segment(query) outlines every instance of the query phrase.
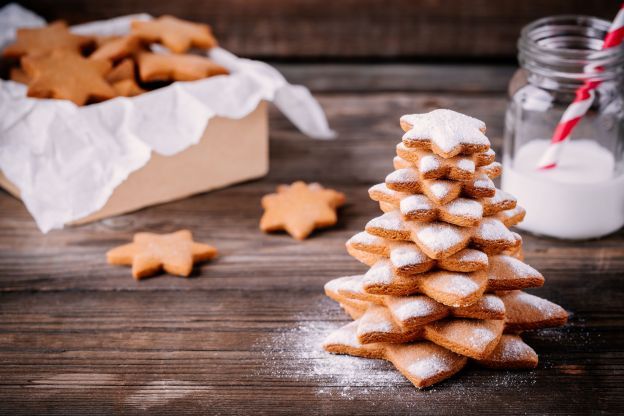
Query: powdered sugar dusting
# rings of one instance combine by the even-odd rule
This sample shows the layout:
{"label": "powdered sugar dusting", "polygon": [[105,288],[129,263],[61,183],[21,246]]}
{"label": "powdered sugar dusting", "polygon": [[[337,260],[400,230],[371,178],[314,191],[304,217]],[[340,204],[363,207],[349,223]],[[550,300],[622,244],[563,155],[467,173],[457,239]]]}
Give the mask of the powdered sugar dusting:
{"label": "powdered sugar dusting", "polygon": [[429,184],[428,189],[436,198],[441,199],[447,196],[450,192],[452,188],[452,184],[448,181],[433,181]]}
{"label": "powdered sugar dusting", "polygon": [[449,152],[459,145],[464,144],[489,145],[489,140],[482,132],[485,128],[485,123],[479,120],[451,110],[445,109],[439,109],[423,114],[415,114],[405,115],[401,117],[401,121],[412,126],[410,130],[403,135],[404,140],[416,140],[429,139],[445,152]]}
{"label": "powdered sugar dusting", "polygon": [[439,169],[441,166],[441,162],[436,156],[432,155],[424,155],[419,161],[419,168],[422,173],[425,173]]}
{"label": "powdered sugar dusting", "polygon": [[402,216],[398,210],[386,213],[381,216],[374,218],[367,223],[366,228],[377,228],[390,230],[397,231],[405,231],[405,225]]}
{"label": "powdered sugar dusting", "polygon": [[473,349],[482,350],[486,348],[498,335],[488,328],[484,327],[475,327],[471,329],[470,335],[466,338],[468,343]]}
{"label": "powdered sugar dusting", "polygon": [[471,295],[476,292],[480,289],[479,285],[467,276],[467,275],[460,273],[446,273],[443,278],[442,284],[446,292],[457,296],[464,297]]}
{"label": "powdered sugar dusting", "polygon": [[475,178],[473,182],[473,186],[476,188],[487,189],[487,190],[496,189],[494,184],[490,178],[486,175],[482,173]]}
{"label": "powdered sugar dusting", "polygon": [[[294,322],[275,321],[276,328],[263,328],[252,347],[262,361],[262,365],[255,371],[249,374],[249,381],[256,381],[260,377],[268,383],[277,383],[295,386],[306,385],[316,395],[323,398],[336,398],[342,400],[366,400],[371,403],[377,393],[399,392],[407,388],[412,395],[409,382],[386,361],[331,354],[325,351],[322,346],[328,335],[347,322],[327,321],[327,317],[319,317],[319,311],[339,310],[337,306],[327,298],[321,298],[319,293],[319,301],[305,306],[307,311],[294,315]],[[353,338],[337,338],[341,342],[352,342]]]}
{"label": "powdered sugar dusting", "polygon": [[410,168],[403,168],[394,171],[388,175],[385,179],[386,183],[411,183],[418,182],[419,179],[418,174],[414,169]]}
{"label": "powdered sugar dusting", "polygon": [[425,211],[429,211],[435,208],[427,197],[423,195],[418,194],[416,195],[411,195],[405,198],[400,201],[400,210],[404,215],[412,212]]}
{"label": "powdered sugar dusting", "polygon": [[516,336],[504,336],[504,343],[502,340],[501,343],[502,348],[500,351],[500,359],[507,361],[513,361],[522,359],[526,357],[531,354],[531,348],[526,344],[522,340],[522,339]]}
{"label": "powdered sugar dusting", "polygon": [[392,247],[390,251],[390,259],[392,263],[395,267],[405,267],[405,266],[421,264],[429,259],[415,244],[400,244]]}
{"label": "powdered sugar dusting", "polygon": [[534,309],[538,310],[543,317],[547,319],[555,314],[560,311],[560,307],[557,305],[545,299],[532,295],[528,293],[519,291],[515,295],[516,299],[526,305],[528,305]]}
{"label": "powdered sugar dusting", "polygon": [[387,260],[383,260],[376,263],[368,270],[364,276],[364,283],[383,284],[391,284],[394,279],[394,277],[390,263]]}
{"label": "powdered sugar dusting", "polygon": [[443,372],[451,370],[448,363],[440,357],[434,354],[433,354],[425,358],[422,358],[407,367],[407,372],[416,378],[421,379],[428,379]]}
{"label": "powdered sugar dusting", "polygon": [[442,223],[425,224],[416,230],[416,236],[419,242],[420,242],[431,249],[437,251],[443,251],[451,248],[461,243],[464,239],[461,232],[458,229],[458,227],[448,224]]}
{"label": "powdered sugar dusting", "polygon": [[489,198],[486,198],[489,203],[492,204],[498,204],[503,202],[512,201],[516,202],[516,198],[510,194],[506,192],[496,188],[494,196]]}
{"label": "powdered sugar dusting", "polygon": [[481,222],[477,228],[475,235],[480,238],[484,240],[493,241],[499,241],[501,240],[513,243],[515,242],[515,238],[512,234],[502,222],[496,219],[485,217]]}
{"label": "powdered sugar dusting", "polygon": [[323,343],[323,346],[336,345],[344,345],[352,347],[357,348],[361,347],[361,344],[357,338],[356,334],[357,322],[353,321],[345,326],[335,330],[330,333],[327,337]]}
{"label": "powdered sugar dusting", "polygon": [[500,311],[505,312],[505,307],[503,301],[499,297],[490,294],[486,294],[480,299],[480,303],[485,310],[492,311]]}
{"label": "powdered sugar dusting", "polygon": [[393,315],[400,321],[406,321],[410,319],[427,317],[436,311],[437,302],[436,302],[429,298],[424,296],[410,296],[412,297],[396,298],[390,303],[389,307]]}
{"label": "powdered sugar dusting", "polygon": [[456,166],[459,169],[470,173],[474,173],[475,171],[475,164],[473,160],[466,158],[460,158]]}
{"label": "powdered sugar dusting", "polygon": [[448,203],[444,207],[449,214],[457,216],[470,218],[477,219],[482,217],[483,213],[483,208],[481,204],[477,201],[464,198],[458,198]]}
{"label": "powdered sugar dusting", "polygon": [[511,271],[511,274],[516,277],[525,277],[541,276],[541,274],[535,269],[529,265],[514,257],[506,255],[497,255],[499,256],[494,256],[491,260],[493,267],[499,267],[504,268]]}
{"label": "powdered sugar dusting", "polygon": [[348,240],[348,244],[356,244],[368,246],[383,246],[385,242],[383,238],[370,234],[365,231],[358,233],[352,237]]}
{"label": "powdered sugar dusting", "polygon": [[472,249],[463,249],[454,255],[455,259],[461,262],[465,262],[478,263],[488,264],[488,257],[485,253],[478,250]]}

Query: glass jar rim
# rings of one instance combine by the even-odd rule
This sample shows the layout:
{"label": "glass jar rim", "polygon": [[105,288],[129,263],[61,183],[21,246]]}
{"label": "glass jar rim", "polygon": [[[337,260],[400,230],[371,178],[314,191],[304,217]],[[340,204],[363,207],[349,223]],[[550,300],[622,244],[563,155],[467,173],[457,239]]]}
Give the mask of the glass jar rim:
{"label": "glass jar rim", "polygon": [[605,80],[622,74],[624,65],[624,45],[610,48],[602,49],[602,44],[611,23],[603,19],[589,16],[577,15],[558,15],[539,19],[530,23],[523,28],[518,43],[520,64],[524,67],[545,76],[554,75],[562,78],[579,80],[588,78]]}

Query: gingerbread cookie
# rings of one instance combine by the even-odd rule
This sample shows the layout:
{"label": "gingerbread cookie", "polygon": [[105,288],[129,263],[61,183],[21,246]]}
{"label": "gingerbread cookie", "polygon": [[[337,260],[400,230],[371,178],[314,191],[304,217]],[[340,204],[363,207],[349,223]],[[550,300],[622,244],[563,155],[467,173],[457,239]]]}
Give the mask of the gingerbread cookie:
{"label": "gingerbread cookie", "polygon": [[196,55],[159,54],[147,52],[143,52],[138,55],[137,60],[139,68],[140,79],[144,82],[163,81],[193,81],[208,77],[219,75],[226,75],[229,73],[227,69],[215,63],[208,58]]}
{"label": "gingerbread cookie", "polygon": [[119,63],[107,74],[106,79],[112,86],[118,95],[121,96],[130,97],[138,95],[146,91],[137,84],[136,80],[135,65],[133,60],[129,58],[126,58]]}
{"label": "gingerbread cookie", "polygon": [[16,41],[8,46],[2,51],[2,55],[6,57],[19,58],[23,56],[39,57],[44,56],[55,50],[62,50],[79,55],[84,47],[93,42],[93,37],[75,35],[70,32],[65,22],[57,21],[41,28],[26,28],[18,29],[16,33]]}
{"label": "gingerbread cookie", "polygon": [[107,39],[101,42],[97,48],[89,57],[90,59],[109,60],[113,62],[117,62],[132,55],[140,50],[142,45],[140,39],[133,35],[127,35]]}
{"label": "gingerbread cookie", "polygon": [[211,259],[217,255],[217,250],[210,245],[194,242],[190,230],[181,230],[176,232],[168,234],[138,233],[134,235],[133,242],[111,249],[107,254],[107,260],[109,264],[118,265],[131,265],[133,278],[140,279],[153,275],[163,270],[170,274],[182,276],[189,276],[195,263]]}
{"label": "gingerbread cookie", "polygon": [[401,126],[405,132],[402,142],[409,147],[420,148],[432,152],[445,158],[450,158],[461,153],[470,154],[487,151],[490,147],[489,139],[484,135],[486,128],[485,123],[475,118],[446,109],[439,109],[423,114],[412,114],[402,116],[400,120]]}
{"label": "gingerbread cookie", "polygon": [[111,69],[110,63],[106,61],[92,60],[84,58],[76,53],[63,50],[57,50],[45,56],[27,56],[22,59],[22,68],[31,79],[28,90],[28,97],[66,99],[78,105],[82,105],[90,101],[100,101],[112,98],[116,95],[110,84],[105,80],[105,76]]}
{"label": "gingerbread cookie", "polygon": [[174,53],[184,53],[192,47],[207,49],[217,46],[217,41],[213,36],[209,25],[186,21],[169,15],[165,15],[153,20],[132,22],[131,33],[139,38],[149,42],[160,42]]}
{"label": "gingerbread cookie", "polygon": [[277,193],[267,195],[262,198],[262,206],[265,211],[260,222],[260,229],[266,232],[285,230],[295,239],[303,240],[316,228],[328,227],[336,224],[337,220],[336,210],[345,203],[345,195],[332,189],[323,188],[319,183],[307,184],[299,180],[290,185],[282,185],[277,188]]}

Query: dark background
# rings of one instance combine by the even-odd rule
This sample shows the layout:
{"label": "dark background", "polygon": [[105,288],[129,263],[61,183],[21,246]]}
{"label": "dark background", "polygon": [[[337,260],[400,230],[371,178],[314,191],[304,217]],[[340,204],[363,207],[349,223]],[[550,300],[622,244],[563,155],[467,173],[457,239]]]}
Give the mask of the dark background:
{"label": "dark background", "polygon": [[559,14],[588,14],[611,20],[617,11],[618,2],[614,0],[469,0],[465,1],[421,0],[226,0],[113,0],[109,1],[85,0],[26,0],[19,3],[49,20],[63,19],[72,24],[113,17],[133,13],[146,12],[153,15],[172,14],[178,17],[209,23],[223,46],[236,54],[254,58],[289,61],[318,60],[329,61],[407,61],[434,60],[513,61],[516,54],[516,43],[521,27],[537,18]]}

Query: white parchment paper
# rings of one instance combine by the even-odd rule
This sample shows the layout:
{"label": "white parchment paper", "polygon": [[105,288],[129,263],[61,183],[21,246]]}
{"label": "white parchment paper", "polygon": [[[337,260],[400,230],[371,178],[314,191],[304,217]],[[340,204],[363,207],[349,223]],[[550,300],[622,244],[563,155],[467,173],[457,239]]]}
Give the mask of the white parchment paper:
{"label": "white parchment paper", "polygon": [[[0,169],[9,180],[19,188],[22,199],[43,233],[95,212],[104,206],[116,187],[132,172],[147,164],[152,151],[165,155],[173,155],[198,142],[210,119],[215,116],[239,119],[253,111],[262,100],[272,101],[302,132],[313,138],[328,139],[334,135],[319,104],[305,87],[288,84],[277,70],[262,62],[239,58],[221,48],[214,48],[209,54],[212,59],[232,72],[229,76],[219,76],[192,82],[180,82],[131,98],[120,97],[93,105],[78,107],[67,100],[40,100],[26,97],[26,85],[0,79]],[[14,40],[15,28],[43,26],[45,20],[13,3],[0,9],[0,49]],[[133,15],[71,27],[76,33],[110,35],[127,33],[132,19],[149,19],[150,15]]]}

